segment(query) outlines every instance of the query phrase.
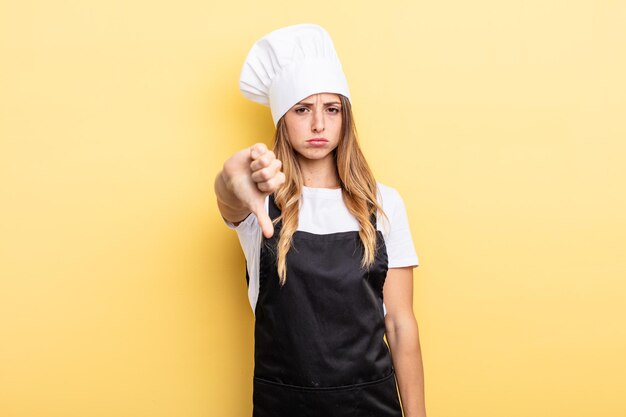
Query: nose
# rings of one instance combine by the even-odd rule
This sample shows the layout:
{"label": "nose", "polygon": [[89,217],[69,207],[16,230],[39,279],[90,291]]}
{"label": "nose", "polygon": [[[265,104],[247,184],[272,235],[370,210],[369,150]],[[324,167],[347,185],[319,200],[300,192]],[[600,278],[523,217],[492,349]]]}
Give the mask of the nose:
{"label": "nose", "polygon": [[319,108],[316,108],[313,112],[312,122],[311,120],[312,125],[311,128],[314,133],[318,133],[323,132],[325,128],[324,125],[324,117],[323,110]]}

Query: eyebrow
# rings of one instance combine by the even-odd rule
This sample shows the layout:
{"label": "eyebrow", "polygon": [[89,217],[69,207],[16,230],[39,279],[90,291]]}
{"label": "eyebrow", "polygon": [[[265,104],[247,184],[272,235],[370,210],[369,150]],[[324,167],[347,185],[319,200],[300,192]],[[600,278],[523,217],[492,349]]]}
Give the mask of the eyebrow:
{"label": "eyebrow", "polygon": [[[297,105],[301,105],[309,107],[310,107],[316,104],[315,103],[305,102],[301,102],[297,103]],[[333,102],[329,102],[323,103],[324,106],[337,105],[341,106],[341,103],[337,101]]]}

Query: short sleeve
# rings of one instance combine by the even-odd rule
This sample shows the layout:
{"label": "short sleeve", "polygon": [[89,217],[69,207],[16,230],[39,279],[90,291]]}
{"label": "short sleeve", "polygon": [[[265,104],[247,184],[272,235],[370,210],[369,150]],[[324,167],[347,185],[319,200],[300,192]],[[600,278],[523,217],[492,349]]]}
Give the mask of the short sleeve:
{"label": "short sleeve", "polygon": [[394,189],[386,186],[379,185],[381,204],[388,219],[381,219],[386,226],[382,228],[388,255],[388,264],[389,268],[395,268],[411,266],[415,267],[419,266],[419,262],[414,246],[405,206],[402,198],[398,192]]}
{"label": "short sleeve", "polygon": [[254,246],[256,246],[256,242],[260,237],[261,230],[256,217],[254,214],[250,213],[246,218],[236,226],[232,223],[224,219],[225,224],[230,228],[236,231],[243,251],[245,255],[246,259],[250,259],[254,254]]}

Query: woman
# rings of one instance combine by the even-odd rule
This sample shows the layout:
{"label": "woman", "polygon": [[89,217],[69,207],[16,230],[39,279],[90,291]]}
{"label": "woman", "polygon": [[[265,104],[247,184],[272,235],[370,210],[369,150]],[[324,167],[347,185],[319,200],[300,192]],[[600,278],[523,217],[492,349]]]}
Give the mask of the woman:
{"label": "woman", "polygon": [[417,325],[412,309],[412,269],[418,265],[402,200],[395,190],[376,182],[358,145],[347,84],[330,36],[318,25],[296,25],[274,31],[259,40],[249,52],[241,74],[240,87],[246,97],[270,106],[276,127],[274,151],[259,143],[238,152],[226,161],[215,182],[218,207],[227,224],[237,231],[247,262],[248,293],[255,317],[254,417],[272,416],[400,416],[425,417],[423,373]]}

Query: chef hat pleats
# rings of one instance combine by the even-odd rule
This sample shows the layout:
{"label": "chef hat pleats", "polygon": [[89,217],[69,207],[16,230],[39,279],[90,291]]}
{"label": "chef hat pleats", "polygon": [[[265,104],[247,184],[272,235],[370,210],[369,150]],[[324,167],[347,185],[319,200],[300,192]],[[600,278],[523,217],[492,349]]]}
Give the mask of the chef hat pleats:
{"label": "chef hat pleats", "polygon": [[322,27],[312,24],[301,24],[278,29],[264,36],[253,45],[246,58],[240,76],[240,89],[245,97],[255,102],[270,106],[274,124],[294,105],[310,95],[320,93],[335,93],[349,97],[348,85],[331,38]]}

